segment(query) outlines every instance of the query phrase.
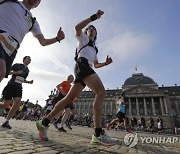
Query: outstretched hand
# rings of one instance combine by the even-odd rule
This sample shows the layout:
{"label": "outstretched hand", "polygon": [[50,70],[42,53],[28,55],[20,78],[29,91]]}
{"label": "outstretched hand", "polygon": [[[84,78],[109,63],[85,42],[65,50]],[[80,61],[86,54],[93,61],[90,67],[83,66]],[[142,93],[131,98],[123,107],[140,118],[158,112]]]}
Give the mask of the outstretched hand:
{"label": "outstretched hand", "polygon": [[33,84],[33,80],[32,80],[27,83],[32,84]]}
{"label": "outstretched hand", "polygon": [[111,64],[113,61],[111,57],[109,57],[109,54],[106,58],[105,64],[106,63],[107,64]]}
{"label": "outstretched hand", "polygon": [[103,11],[99,10],[98,10],[96,14],[97,15],[97,19],[101,18],[101,16],[105,13]]}
{"label": "outstretched hand", "polygon": [[63,33],[61,26],[57,34],[58,41],[59,39],[60,41],[64,39],[65,37],[64,31]]}

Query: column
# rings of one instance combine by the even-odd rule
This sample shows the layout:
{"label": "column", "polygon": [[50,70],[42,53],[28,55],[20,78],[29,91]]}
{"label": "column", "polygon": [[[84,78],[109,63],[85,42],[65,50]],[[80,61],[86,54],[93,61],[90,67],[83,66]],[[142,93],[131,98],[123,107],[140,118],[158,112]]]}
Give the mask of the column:
{"label": "column", "polygon": [[78,111],[79,115],[81,113],[81,109],[80,111],[81,106],[79,105]]}
{"label": "column", "polygon": [[151,97],[152,105],[153,115],[156,115],[155,106],[153,97]]}
{"label": "column", "polygon": [[176,99],[175,103],[177,114],[177,116],[180,116],[179,106],[178,105],[178,101]]}
{"label": "column", "polygon": [[92,110],[90,109],[91,103],[89,100],[88,105],[88,111]]}
{"label": "column", "polygon": [[144,111],[145,115],[148,115],[147,110],[146,98],[145,97],[143,98],[144,104],[144,110],[145,112]]}
{"label": "column", "polygon": [[136,97],[136,105],[137,115],[140,115],[139,111],[139,107],[138,100]]}
{"label": "column", "polygon": [[168,114],[168,109],[167,104],[165,96],[163,100],[164,100],[165,112],[165,114]]}
{"label": "column", "polygon": [[107,102],[105,102],[104,114],[108,115],[107,114]]}
{"label": "column", "polygon": [[160,103],[162,114],[163,116],[165,114],[163,102],[161,96],[160,99]]}
{"label": "column", "polygon": [[82,106],[83,108],[82,103],[81,101],[79,105],[80,106],[79,109],[79,113],[82,113]]}
{"label": "column", "polygon": [[86,113],[85,109],[86,105],[86,101],[83,102],[84,106],[83,109],[83,113]]}
{"label": "column", "polygon": [[111,99],[110,106],[110,112],[112,116],[113,114],[113,110],[112,112],[113,108],[113,103]]}
{"label": "column", "polygon": [[129,106],[129,115],[132,115],[132,111],[131,104],[131,100],[132,99],[128,98]]}

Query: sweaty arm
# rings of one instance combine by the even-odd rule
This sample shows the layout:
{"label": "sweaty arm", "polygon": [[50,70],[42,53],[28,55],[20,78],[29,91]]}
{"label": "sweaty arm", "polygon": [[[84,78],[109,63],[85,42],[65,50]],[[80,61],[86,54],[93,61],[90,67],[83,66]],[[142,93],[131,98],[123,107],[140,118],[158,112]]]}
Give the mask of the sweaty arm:
{"label": "sweaty arm", "polygon": [[50,45],[55,43],[58,42],[59,42],[65,38],[64,32],[60,30],[58,33],[58,35],[56,37],[48,39],[44,38],[44,35],[43,34],[39,34],[35,36],[38,40],[41,45],[44,46]]}
{"label": "sweaty arm", "polygon": [[96,68],[100,68],[106,66],[105,62],[101,63],[98,62],[98,60],[95,60],[94,63],[94,67]]}
{"label": "sweaty arm", "polygon": [[25,78],[24,83],[32,84],[33,82],[33,80],[27,81]]}
{"label": "sweaty arm", "polygon": [[[76,36],[80,36],[81,33],[83,28],[84,28],[90,23],[94,21],[93,19],[92,21],[92,16],[90,16],[90,17],[82,21],[75,26]],[[93,14],[97,17],[96,18],[95,20],[101,18],[101,16],[105,13],[103,12],[104,11],[98,10],[96,14]]]}
{"label": "sweaty arm", "polygon": [[61,91],[62,83],[61,83],[57,85],[56,88],[60,91]]}
{"label": "sweaty arm", "polygon": [[113,62],[111,57],[107,56],[105,62],[101,63],[98,62],[98,60],[94,60],[94,67],[97,68],[103,67],[112,63]]}
{"label": "sweaty arm", "polygon": [[46,39],[43,34],[42,34],[38,23],[36,22],[37,23],[33,26],[32,31],[34,36],[38,39],[39,43],[43,46],[45,46],[53,44],[57,42],[59,42],[65,38],[65,35],[61,28],[58,30],[56,37],[52,38]]}
{"label": "sweaty arm", "polygon": [[75,26],[75,34],[76,36],[80,36],[81,32],[82,34],[82,29],[88,25],[91,21],[91,20],[92,19],[88,18],[84,20],[79,23]]}
{"label": "sweaty arm", "polygon": [[43,34],[39,34],[35,36],[38,40],[41,45],[44,46],[50,45],[56,42],[57,42],[57,41],[56,37],[49,39],[45,39]]}
{"label": "sweaty arm", "polygon": [[63,82],[59,84],[56,86],[56,87],[60,93],[64,95],[65,96],[67,94],[62,91],[63,83]]}

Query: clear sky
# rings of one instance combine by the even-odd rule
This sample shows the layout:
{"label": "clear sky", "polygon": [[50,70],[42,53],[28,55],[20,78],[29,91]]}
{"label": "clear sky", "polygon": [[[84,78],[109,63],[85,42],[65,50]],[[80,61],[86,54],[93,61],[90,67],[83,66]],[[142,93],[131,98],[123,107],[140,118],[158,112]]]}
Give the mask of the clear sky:
{"label": "clear sky", "polygon": [[[107,55],[111,56],[113,60],[112,64],[106,67],[95,69],[102,80],[106,89],[112,89],[121,88],[124,83],[124,81],[135,73],[135,67],[146,76],[151,77],[160,86],[174,86],[174,84],[180,85],[180,70],[179,72],[180,65],[179,61],[180,53],[180,0],[90,0],[42,0],[40,6],[32,11],[33,15],[37,18],[43,33],[46,38],[54,37],[61,26],[65,33],[66,37],[61,43],[57,43],[46,47],[42,47],[30,32],[24,39],[14,63],[18,63],[22,62],[23,57],[27,55],[31,56],[32,60],[31,64],[29,65],[30,73],[27,79],[28,80],[34,79],[34,85],[23,84],[23,100],[30,99],[30,101],[34,103],[39,99],[39,104],[43,106],[51,90],[55,88],[57,84],[66,79],[69,74],[73,74],[74,63],[74,54],[77,42],[74,35],[74,26],[79,22],[95,13],[96,13],[99,8],[105,12],[101,19],[91,23],[97,28],[98,32],[97,44],[99,49],[99,53],[98,56],[99,62],[104,62]],[[0,92],[2,90],[10,78],[3,80],[0,84]]]}

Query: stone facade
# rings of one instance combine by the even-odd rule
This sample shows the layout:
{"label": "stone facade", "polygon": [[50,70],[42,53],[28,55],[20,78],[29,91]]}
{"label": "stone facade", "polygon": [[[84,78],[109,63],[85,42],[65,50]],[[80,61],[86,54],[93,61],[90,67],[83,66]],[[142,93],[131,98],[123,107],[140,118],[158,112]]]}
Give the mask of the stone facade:
{"label": "stone facade", "polygon": [[[175,85],[170,87],[163,87],[165,86],[160,87],[155,83],[153,79],[145,76],[141,73],[136,73],[126,80],[122,86],[122,89],[106,90],[106,96],[104,100],[103,109],[103,122],[105,123],[109,116],[114,117],[117,111],[117,107],[116,103],[120,96],[122,92],[126,92],[126,100],[125,98],[126,106],[126,115],[129,120],[134,116],[137,120],[143,117],[147,124],[147,120],[151,117],[153,118],[155,127],[157,126],[157,120],[159,117],[162,119],[164,128],[166,128],[166,131],[171,132],[173,131],[175,126],[180,124],[180,86]],[[76,104],[76,110],[79,115],[86,113],[92,114],[92,106],[95,95],[90,91],[83,91],[80,97],[75,104]]]}

